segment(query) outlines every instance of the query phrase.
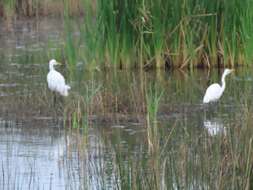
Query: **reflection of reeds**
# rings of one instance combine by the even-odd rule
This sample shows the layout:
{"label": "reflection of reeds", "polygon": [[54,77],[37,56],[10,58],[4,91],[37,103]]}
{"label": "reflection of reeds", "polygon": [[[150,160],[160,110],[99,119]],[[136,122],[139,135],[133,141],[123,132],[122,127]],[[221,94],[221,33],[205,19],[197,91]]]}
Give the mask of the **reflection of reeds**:
{"label": "reflection of reeds", "polygon": [[[236,122],[227,126],[228,130],[226,134],[215,136],[208,136],[205,130],[199,131],[200,129],[183,120],[177,121],[172,129],[170,124],[160,124],[164,128],[157,130],[157,139],[152,142],[153,146],[158,143],[152,151],[150,151],[150,140],[148,139],[148,144],[137,142],[138,150],[131,152],[128,146],[124,148],[119,142],[124,141],[124,136],[120,135],[120,139],[116,133],[112,133],[108,138],[107,145],[111,147],[112,155],[115,155],[115,159],[112,159],[113,165],[116,170],[114,170],[118,189],[210,189],[237,189],[241,187],[244,189],[251,189],[252,171],[252,131],[251,127],[252,121],[251,116],[244,112],[235,114],[241,119],[243,114],[243,124],[240,122]],[[153,91],[152,97],[159,97],[159,93],[155,96]],[[169,132],[165,131],[170,128]],[[104,179],[109,176],[105,175]],[[169,141],[165,140],[169,137]],[[186,121],[190,118],[185,118]]]}
{"label": "reflection of reeds", "polygon": [[[58,166],[64,177],[66,188],[72,188],[79,187],[97,189],[108,187],[115,189],[252,189],[252,183],[252,138],[253,132],[250,105],[246,107],[238,107],[239,111],[230,117],[235,117],[234,121],[227,125],[227,130],[226,134],[211,136],[203,129],[190,121],[189,115],[181,118],[172,126],[170,120],[165,123],[159,121],[159,116],[154,119],[160,124],[155,126],[157,127],[156,139],[152,141],[153,147],[151,152],[147,132],[130,135],[123,129],[109,128],[104,126],[95,127],[87,134],[80,133],[80,130],[65,130],[64,140],[59,140],[59,145],[65,147],[63,157],[63,161]],[[23,180],[19,173],[9,169],[7,164],[2,164],[1,168],[2,172],[0,179],[0,184],[7,183],[19,186],[22,190],[23,184],[14,180]],[[36,134],[35,141],[42,135],[45,137],[52,135],[52,131],[45,132],[46,130],[43,125],[36,128],[25,127],[21,128],[34,131],[26,136],[31,136]],[[158,89],[156,94],[154,89],[150,88],[153,92],[148,91],[150,97],[159,97],[160,93]],[[27,177],[34,178],[33,172],[35,171],[36,167],[32,165]],[[40,182],[35,180],[33,184],[39,189]],[[3,129],[8,130],[13,134],[13,129],[2,127]],[[11,146],[6,146],[11,150],[17,150]],[[150,121],[150,127],[154,127],[154,123]],[[141,130],[142,126],[137,126],[137,130]],[[6,185],[4,189],[11,186]],[[9,139],[15,139],[14,136]],[[52,139],[58,139],[53,136]],[[9,156],[13,155],[5,153]],[[7,178],[8,175],[12,177]]]}

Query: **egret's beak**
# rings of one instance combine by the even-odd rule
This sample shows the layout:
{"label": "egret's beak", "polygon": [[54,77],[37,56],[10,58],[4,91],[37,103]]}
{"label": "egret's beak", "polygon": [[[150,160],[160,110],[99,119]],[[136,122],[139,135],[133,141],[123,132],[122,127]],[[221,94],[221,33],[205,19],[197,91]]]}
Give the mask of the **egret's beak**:
{"label": "egret's beak", "polygon": [[62,63],[58,62],[57,61],[57,65],[62,65]]}

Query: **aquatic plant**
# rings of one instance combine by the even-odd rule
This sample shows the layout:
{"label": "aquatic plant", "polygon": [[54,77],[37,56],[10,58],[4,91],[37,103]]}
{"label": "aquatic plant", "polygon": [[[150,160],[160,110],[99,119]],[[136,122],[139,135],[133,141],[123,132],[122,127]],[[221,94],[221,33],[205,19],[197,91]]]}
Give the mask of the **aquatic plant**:
{"label": "aquatic plant", "polygon": [[89,117],[92,115],[97,95],[98,97],[99,95],[101,86],[95,83],[95,81],[91,81],[86,84],[83,85],[83,87],[80,87],[80,94],[73,93],[67,101],[65,105],[64,106],[64,115],[65,125],[66,127],[82,129],[88,129],[89,125]]}
{"label": "aquatic plant", "polygon": [[[87,12],[86,19],[93,20],[86,25],[87,28],[93,28],[96,32],[92,34],[94,39],[99,39],[96,46],[91,46],[91,49],[102,53],[99,60],[106,66],[119,68],[151,66],[164,69],[165,65],[172,67],[193,67],[234,66],[248,63],[253,59],[248,52],[252,50],[251,45],[253,41],[252,34],[252,23],[253,14],[251,10],[253,6],[252,1],[248,0],[241,1],[237,0],[227,1],[210,1],[206,0],[202,1],[185,0],[173,1],[161,0],[157,1],[147,0],[124,1],[124,3],[120,3],[116,0],[108,1],[98,0],[95,5],[95,11]],[[86,0],[85,8],[94,10],[94,4],[89,6]]]}
{"label": "aquatic plant", "polygon": [[[203,0],[191,1],[179,0],[175,2],[163,0],[156,1],[150,0],[143,0],[125,1],[121,3],[117,0],[97,0],[96,2],[87,0],[65,0],[60,2],[51,0],[46,1],[28,0],[23,1],[11,0],[10,1],[4,0],[0,5],[0,12],[10,23],[12,17],[19,16],[38,17],[42,15],[63,16],[65,24],[66,43],[64,49],[64,56],[70,65],[75,65],[80,61],[84,62],[88,68],[97,69],[101,67],[122,68],[141,68],[154,67],[159,68],[172,67],[187,68],[200,67],[212,67],[216,66],[221,67],[248,64],[252,62],[253,27],[252,26],[253,14],[251,10],[253,8],[253,4],[251,0],[213,1]],[[80,38],[73,37],[73,20],[78,20],[78,29],[80,32]],[[83,19],[75,19],[83,15]]]}
{"label": "aquatic plant", "polygon": [[160,101],[163,94],[163,91],[159,92],[156,86],[154,87],[150,86],[146,94],[147,115],[147,133],[150,150],[152,152],[157,151],[155,150],[159,149],[159,141],[158,130],[159,130],[157,118],[158,110]]}

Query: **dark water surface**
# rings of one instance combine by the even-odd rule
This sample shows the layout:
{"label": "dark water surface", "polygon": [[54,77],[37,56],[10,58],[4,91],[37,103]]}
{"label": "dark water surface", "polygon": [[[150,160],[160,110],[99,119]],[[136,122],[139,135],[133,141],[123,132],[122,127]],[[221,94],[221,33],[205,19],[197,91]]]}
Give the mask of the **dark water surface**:
{"label": "dark water surface", "polygon": [[[59,57],[57,53],[65,44],[63,26],[59,20],[45,19],[40,21],[16,21],[12,26],[0,21],[0,155],[0,189],[134,189],[138,188],[146,189],[151,186],[149,182],[157,181],[156,188],[164,189],[195,189],[236,189],[245,183],[240,179],[245,179],[247,164],[243,160],[249,161],[247,157],[252,154],[245,150],[252,138],[251,122],[252,114],[251,106],[253,79],[253,68],[238,68],[234,74],[227,77],[227,84],[225,92],[219,103],[209,106],[202,105],[202,100],[205,90],[209,84],[220,81],[222,71],[214,70],[209,72],[201,70],[194,71],[170,71],[157,74],[153,72],[145,72],[144,76],[139,76],[138,72],[119,71],[115,74],[108,71],[102,71],[93,73],[85,72],[82,76],[77,68],[75,77],[67,72],[67,68],[56,68],[63,73],[72,87],[70,96],[60,102],[60,108],[78,94],[84,95],[85,85],[93,82],[103,91],[104,109],[105,113],[101,114],[102,111],[94,112],[92,121],[87,133],[64,126],[62,108],[55,113],[55,108],[52,104],[53,95],[47,90],[46,77],[48,70],[48,60],[54,56]],[[142,87],[147,89],[151,83],[155,83],[159,89],[164,91],[158,113],[159,144],[156,148],[159,153],[160,157],[156,157],[156,153],[150,155],[148,143],[145,113],[141,113],[142,107],[145,103],[145,97],[142,93]],[[232,165],[223,165],[223,163],[238,163],[238,166]],[[236,172],[228,170],[236,167]],[[151,178],[156,172],[156,179]],[[116,98],[119,103],[115,105]]]}

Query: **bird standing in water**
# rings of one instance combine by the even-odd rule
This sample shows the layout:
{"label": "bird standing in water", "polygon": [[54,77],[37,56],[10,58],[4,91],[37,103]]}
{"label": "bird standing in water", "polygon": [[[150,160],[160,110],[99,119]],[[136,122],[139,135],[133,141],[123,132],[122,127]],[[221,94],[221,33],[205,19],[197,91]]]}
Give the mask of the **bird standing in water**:
{"label": "bird standing in water", "polygon": [[68,89],[69,91],[71,87],[65,83],[65,80],[61,73],[60,73],[54,69],[55,64],[56,65],[60,65],[61,64],[54,59],[51,59],[49,63],[49,73],[47,74],[47,78],[48,88],[52,91],[57,92],[61,95],[64,96],[68,96]]}
{"label": "bird standing in water", "polygon": [[218,101],[222,95],[225,89],[226,84],[225,81],[225,77],[232,72],[234,71],[231,69],[225,69],[223,73],[221,81],[222,81],[222,85],[221,86],[217,83],[215,83],[209,86],[206,91],[205,95],[203,99],[203,103],[208,103]]}

